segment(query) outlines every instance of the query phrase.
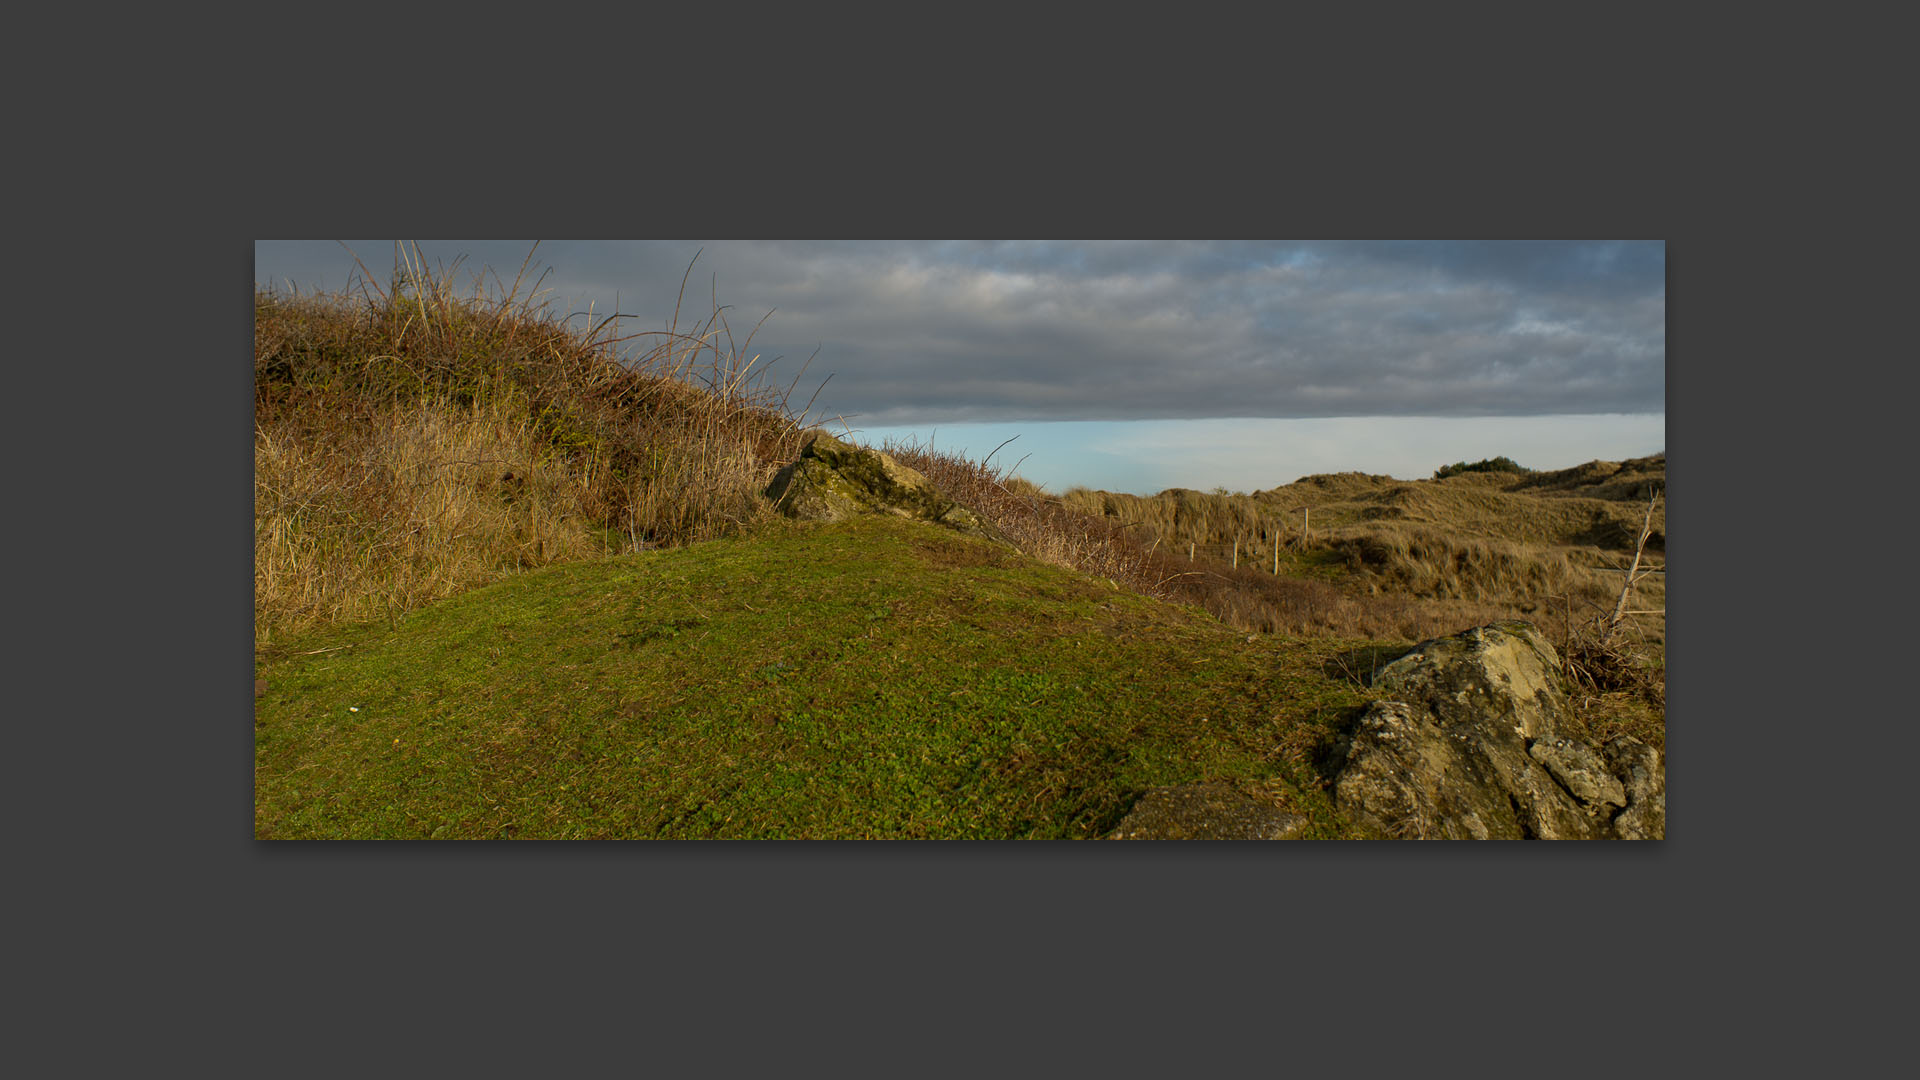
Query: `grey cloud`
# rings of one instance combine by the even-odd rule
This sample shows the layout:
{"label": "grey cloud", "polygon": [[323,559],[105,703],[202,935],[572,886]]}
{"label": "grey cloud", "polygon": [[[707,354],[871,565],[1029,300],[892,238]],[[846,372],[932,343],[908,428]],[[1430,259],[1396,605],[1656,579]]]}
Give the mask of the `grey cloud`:
{"label": "grey cloud", "polygon": [[1457,279],[1495,282],[1534,294],[1558,292],[1625,295],[1664,289],[1665,255],[1664,243],[1609,241],[1578,242],[1522,240],[1516,241],[1356,241],[1308,245],[1310,249],[1334,261],[1397,267],[1406,270],[1431,270]]}
{"label": "grey cloud", "polygon": [[[536,260],[554,268],[544,284],[560,298],[609,312],[617,291],[628,330],[664,328],[688,262],[701,252],[687,283],[682,329],[705,319],[716,294],[738,343],[768,309],[777,309],[752,346],[766,361],[784,354],[776,375],[783,384],[818,347],[800,396],[833,371],[815,411],[859,415],[866,424],[1014,420],[1391,415],[1467,416],[1664,411],[1664,244],[1647,243],[1501,242],[1049,242],[583,241],[541,243]],[[522,242],[423,243],[430,257],[469,253],[468,270],[485,261],[509,283],[530,245]],[[259,271],[307,257],[338,266],[346,257],[258,244]],[[391,242],[354,243],[377,272],[390,263]]]}

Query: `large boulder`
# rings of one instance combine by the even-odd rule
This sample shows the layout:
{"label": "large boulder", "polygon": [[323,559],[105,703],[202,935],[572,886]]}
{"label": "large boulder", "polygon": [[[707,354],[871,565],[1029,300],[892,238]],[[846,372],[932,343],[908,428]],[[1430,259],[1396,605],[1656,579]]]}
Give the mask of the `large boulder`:
{"label": "large boulder", "polygon": [[1389,696],[1372,704],[1360,718],[1334,785],[1336,802],[1346,812],[1383,835],[1410,838],[1659,838],[1664,836],[1664,774],[1657,750],[1625,735],[1598,750],[1561,732],[1566,712],[1556,650],[1528,623],[1510,620],[1427,642],[1373,673],[1371,684]]}
{"label": "large boulder", "polygon": [[883,513],[931,522],[971,535],[1000,539],[996,531],[969,510],[946,497],[927,477],[880,451],[851,445],[822,433],[807,443],[798,459],[781,469],[765,492],[781,512],[797,519],[835,521],[862,514]]}

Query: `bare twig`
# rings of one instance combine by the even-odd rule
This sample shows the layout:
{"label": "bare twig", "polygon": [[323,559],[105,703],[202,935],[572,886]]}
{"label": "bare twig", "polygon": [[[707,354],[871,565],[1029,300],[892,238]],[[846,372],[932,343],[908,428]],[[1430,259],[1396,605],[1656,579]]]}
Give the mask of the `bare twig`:
{"label": "bare twig", "polygon": [[1651,496],[1642,527],[1639,532],[1635,552],[1617,601],[1600,635],[1600,644],[1604,647],[1612,642],[1624,617],[1629,614],[1627,607],[1633,586],[1644,575],[1636,576],[1646,543],[1652,533],[1651,520],[1660,495],[1656,489]]}
{"label": "bare twig", "polygon": [[1016,434],[1000,444],[982,460],[981,465],[983,469],[995,454],[1006,445],[1020,436]]}

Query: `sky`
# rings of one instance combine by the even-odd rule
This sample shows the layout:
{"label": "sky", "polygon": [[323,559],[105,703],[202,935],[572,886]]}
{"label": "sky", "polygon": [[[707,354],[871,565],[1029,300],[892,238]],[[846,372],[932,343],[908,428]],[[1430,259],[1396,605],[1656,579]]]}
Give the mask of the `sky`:
{"label": "sky", "polygon": [[[1057,492],[1076,485],[1147,495],[1171,487],[1255,491],[1321,472],[1360,471],[1416,480],[1449,463],[1503,456],[1543,470],[1665,450],[1665,242],[1652,241],[539,241],[421,241],[428,265],[452,270],[464,290],[483,268],[489,291],[509,288],[532,253],[523,291],[538,276],[556,315],[577,313],[576,326],[620,311],[624,331],[666,329],[685,278],[679,325],[685,330],[722,305],[733,336],[782,389],[799,377],[791,402],[797,412],[818,389],[809,417],[859,441],[931,444],[981,458],[1012,437],[991,461]],[[383,286],[396,263],[394,240],[259,241],[255,245],[255,285],[333,293],[360,277],[354,254]]]}

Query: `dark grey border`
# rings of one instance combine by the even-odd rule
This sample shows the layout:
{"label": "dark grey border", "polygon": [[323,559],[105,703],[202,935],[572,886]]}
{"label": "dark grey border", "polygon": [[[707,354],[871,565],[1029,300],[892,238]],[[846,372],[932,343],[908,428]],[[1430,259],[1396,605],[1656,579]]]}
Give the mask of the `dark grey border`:
{"label": "dark grey border", "polygon": [[[530,141],[526,156],[476,160],[499,149],[463,114],[471,144],[422,144],[408,94],[390,81],[391,101],[355,98],[353,123],[308,114],[296,140],[277,99],[247,110],[232,132],[270,132],[207,149],[234,183],[178,185],[151,226],[191,228],[188,239],[106,243],[98,273],[132,292],[130,321],[153,340],[119,362],[134,393],[113,407],[114,453],[84,466],[116,481],[98,503],[125,532],[102,563],[126,576],[135,634],[110,661],[74,620],[75,688],[105,693],[81,713],[132,751],[89,766],[87,788],[128,794],[82,816],[64,926],[110,971],[137,971],[120,1007],[189,1024],[200,1012],[175,979],[210,981],[222,1028],[320,1061],[373,1032],[459,1042],[448,1060],[522,1061],[515,1031],[556,1019],[597,1058],[621,1032],[672,1027],[730,1061],[749,1037],[812,1051],[937,1035],[974,1063],[990,1034],[1108,1044],[1075,1060],[1174,1061],[1127,1049],[1138,1027],[1224,1029],[1195,1059],[1290,1032],[1315,1044],[1273,1049],[1280,1063],[1355,1053],[1377,1063],[1421,1054],[1380,1029],[1467,1022],[1515,1049],[1543,1049],[1614,1023],[1653,1028],[1750,992],[1697,996],[1761,917],[1726,892],[1777,838],[1740,783],[1796,704],[1755,679],[1729,628],[1751,628],[1742,584],[1760,580],[1746,508],[1768,503],[1738,436],[1743,416],[1778,415],[1789,364],[1752,300],[1793,253],[1755,243],[1684,120],[1585,102],[1568,129],[1541,115],[1426,126],[1415,112],[1379,128],[1324,99],[1263,98],[1272,108],[1208,117],[1212,96],[1081,127],[1036,116],[1016,132],[895,129],[892,143],[855,123],[802,129],[776,96],[750,134],[752,161],[729,162],[723,137],[695,170],[666,137],[634,137],[635,150],[567,157],[561,136],[524,105],[497,121]],[[482,231],[505,235],[962,236],[1666,237],[1669,241],[1669,447],[1683,577],[1671,591],[1672,840],[1629,845],[273,845],[251,840],[250,316],[245,306],[252,238],[398,228],[426,236]],[[1817,887],[1783,874],[1766,882],[1768,909]],[[565,1047],[525,1053],[530,1063],[573,1059]],[[105,266],[118,249],[148,266]]]}

